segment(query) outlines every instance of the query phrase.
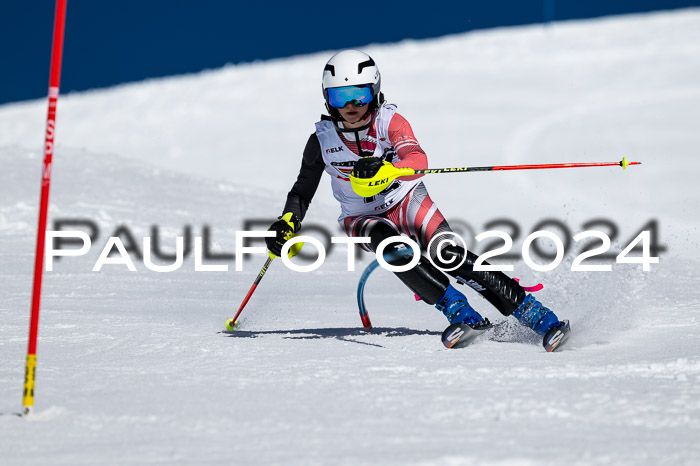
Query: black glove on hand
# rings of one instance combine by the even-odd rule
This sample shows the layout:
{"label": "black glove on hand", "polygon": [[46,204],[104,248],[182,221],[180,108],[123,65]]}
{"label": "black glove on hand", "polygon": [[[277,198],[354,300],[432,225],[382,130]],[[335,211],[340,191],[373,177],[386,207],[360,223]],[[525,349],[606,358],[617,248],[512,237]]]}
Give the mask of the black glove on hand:
{"label": "black glove on hand", "polygon": [[293,233],[297,232],[301,227],[300,219],[292,212],[287,212],[269,227],[268,231],[274,231],[277,235],[274,237],[265,237],[266,244],[270,252],[276,256],[281,256],[281,249],[285,242],[291,238]]}
{"label": "black glove on hand", "polygon": [[362,157],[355,163],[352,175],[357,178],[371,178],[375,176],[379,170],[383,166],[383,162],[380,158],[372,156]]}

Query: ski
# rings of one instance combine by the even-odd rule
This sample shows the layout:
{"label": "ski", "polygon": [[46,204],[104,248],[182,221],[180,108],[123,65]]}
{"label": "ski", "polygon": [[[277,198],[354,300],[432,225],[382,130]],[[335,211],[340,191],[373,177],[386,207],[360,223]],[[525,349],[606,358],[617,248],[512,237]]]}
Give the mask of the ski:
{"label": "ski", "polygon": [[474,325],[473,327],[463,323],[452,324],[444,330],[441,337],[443,345],[447,348],[462,348],[468,346],[477,337],[492,327],[492,325],[487,318],[485,320]]}
{"label": "ski", "polygon": [[548,331],[543,340],[543,346],[547,352],[553,352],[565,343],[569,336],[570,332],[569,320],[563,320],[560,325],[554,327]]}

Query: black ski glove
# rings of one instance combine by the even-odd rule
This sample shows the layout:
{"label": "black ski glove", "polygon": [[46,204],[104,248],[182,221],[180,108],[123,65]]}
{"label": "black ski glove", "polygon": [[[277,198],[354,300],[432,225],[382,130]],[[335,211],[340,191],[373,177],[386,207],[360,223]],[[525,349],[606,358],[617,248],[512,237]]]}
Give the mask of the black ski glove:
{"label": "black ski glove", "polygon": [[355,164],[352,175],[357,178],[371,178],[375,176],[379,170],[383,166],[383,162],[380,158],[373,156],[361,157]]}
{"label": "black ski glove", "polygon": [[293,233],[297,232],[301,227],[301,222],[295,214],[291,212],[287,212],[269,227],[268,231],[274,231],[277,235],[274,237],[265,237],[266,244],[270,252],[276,256],[281,256],[281,249],[285,242],[291,238]]}

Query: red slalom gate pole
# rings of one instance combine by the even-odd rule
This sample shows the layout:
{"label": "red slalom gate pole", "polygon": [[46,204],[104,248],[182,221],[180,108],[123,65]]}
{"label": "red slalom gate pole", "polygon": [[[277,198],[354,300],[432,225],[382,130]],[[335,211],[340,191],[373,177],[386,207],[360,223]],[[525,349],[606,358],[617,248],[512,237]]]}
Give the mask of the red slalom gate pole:
{"label": "red slalom gate pole", "polygon": [[26,360],[22,415],[29,415],[33,411],[36,364],[36,355],[43,272],[46,227],[55,131],[57,101],[59,93],[60,77],[64,35],[67,0],[57,0],[55,14],[48,96],[48,111],[45,135],[41,191],[35,260],[32,302],[27,356]]}

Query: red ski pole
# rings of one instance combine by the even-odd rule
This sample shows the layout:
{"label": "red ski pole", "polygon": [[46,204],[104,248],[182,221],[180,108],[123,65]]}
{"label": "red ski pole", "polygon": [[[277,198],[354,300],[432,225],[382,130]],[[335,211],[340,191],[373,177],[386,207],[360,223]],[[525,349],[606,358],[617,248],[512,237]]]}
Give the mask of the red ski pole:
{"label": "red ski pole", "polygon": [[628,162],[624,156],[621,162],[596,162],[574,163],[535,164],[514,165],[494,166],[470,167],[425,169],[413,170],[413,174],[426,174],[451,173],[485,171],[519,170],[538,169],[573,168],[616,166],[620,166],[625,170],[627,166],[634,165],[640,165],[642,162]]}
{"label": "red ski pole", "polygon": [[230,319],[226,322],[226,329],[229,331],[234,331],[239,325],[237,319],[247,304],[258,285],[265,274],[267,270],[275,256],[270,255],[259,273],[240,306],[234,318]]}
{"label": "red ski pole", "polygon": [[35,259],[32,302],[27,356],[26,360],[22,415],[31,415],[34,403],[35,376],[36,366],[36,354],[43,270],[47,215],[51,176],[52,160],[54,145],[57,100],[59,93],[62,54],[67,0],[57,0],[56,4],[51,61],[48,100],[48,112],[45,135],[43,168]]}
{"label": "red ski pole", "polygon": [[389,186],[395,178],[403,176],[410,176],[420,174],[436,174],[493,171],[546,169],[573,168],[596,167],[619,166],[625,169],[631,165],[641,165],[641,162],[629,162],[624,157],[620,162],[566,163],[513,165],[470,167],[463,167],[428,169],[414,169],[405,167],[403,168],[395,167],[387,162],[382,166],[374,177],[370,178],[358,178],[351,174],[350,177],[352,188],[358,196],[367,197],[374,196]]}
{"label": "red ski pole", "polygon": [[[246,295],[237,312],[233,319],[226,320],[226,331],[233,331],[237,329],[239,325],[237,319],[247,304],[258,285],[267,271],[274,258],[279,257],[269,252],[269,257],[260,271],[253,284]],[[304,243],[300,241],[291,245],[286,256],[291,259],[299,253]],[[290,239],[299,235],[292,234]]]}

